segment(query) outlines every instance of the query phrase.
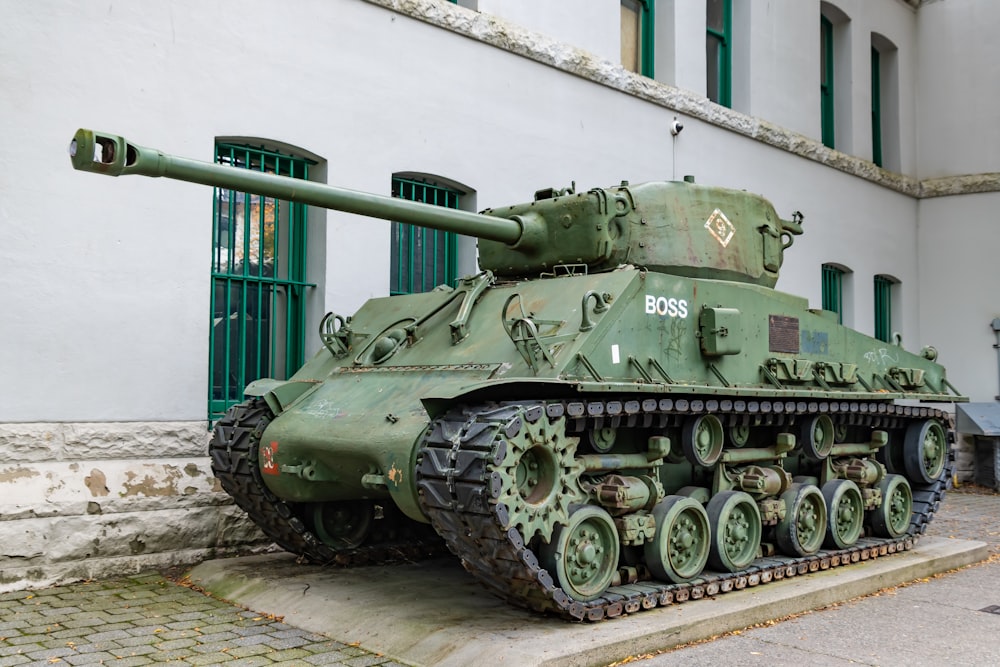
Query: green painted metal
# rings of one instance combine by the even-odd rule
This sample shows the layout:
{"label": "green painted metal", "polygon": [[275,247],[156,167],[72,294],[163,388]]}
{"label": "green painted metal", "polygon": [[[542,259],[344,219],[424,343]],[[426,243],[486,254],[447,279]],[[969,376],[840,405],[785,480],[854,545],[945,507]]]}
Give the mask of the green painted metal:
{"label": "green painted metal", "polygon": [[[490,573],[502,569],[477,548],[480,539],[512,539],[573,599],[587,603],[602,593],[620,560],[655,558],[661,578],[683,581],[697,574],[707,539],[712,567],[740,571],[761,554],[763,539],[795,557],[812,552],[828,533],[827,513],[821,511],[831,480],[847,479],[864,489],[865,517],[881,535],[899,537],[914,505],[908,480],[886,475],[886,469],[938,471],[943,443],[936,410],[911,419],[894,401],[963,402],[930,348],[915,353],[841,326],[827,311],[810,309],[807,299],[773,290],[785,252],[803,231],[800,213],[784,221],[764,198],[749,193],[682,182],[626,184],[586,191],[541,189],[530,202],[475,214],[258,173],[250,183],[245,171],[171,157],[81,129],[70,146],[74,167],[99,173],[161,175],[480,236],[481,273],[434,291],[371,299],[350,317],[330,313],[321,326],[322,349],[288,380],[260,379],[245,390],[261,400],[232,408],[212,450],[229,485],[254,482],[253,494],[229,491],[291,549],[320,559],[330,553],[296,541],[304,531],[333,550],[357,543],[375,505],[433,525],[454,550]],[[851,540],[855,493],[846,502],[839,541]],[[692,507],[677,496],[706,505],[705,512],[671,512],[660,503],[673,496],[670,507]],[[487,581],[530,606],[502,576],[487,574]],[[652,544],[661,518],[676,542]],[[793,474],[813,479],[807,493],[793,490]],[[275,509],[270,516],[253,504],[267,500]],[[441,518],[465,521],[455,532]],[[256,475],[237,478],[248,464]]]}

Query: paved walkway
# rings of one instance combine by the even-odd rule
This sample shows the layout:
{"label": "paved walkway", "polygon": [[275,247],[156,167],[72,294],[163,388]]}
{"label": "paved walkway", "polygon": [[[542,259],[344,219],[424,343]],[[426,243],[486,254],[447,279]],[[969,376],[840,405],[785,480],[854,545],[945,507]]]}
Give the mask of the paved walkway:
{"label": "paved walkway", "polygon": [[926,532],[930,536],[987,542],[991,555],[987,561],[904,586],[888,588],[878,593],[706,641],[652,655],[637,655],[627,661],[630,667],[665,667],[682,664],[686,667],[711,667],[733,664],[749,667],[819,666],[840,667],[855,665],[920,667],[927,665],[957,667],[1000,664],[1000,496],[970,487],[950,492]]}
{"label": "paved walkway", "polygon": [[396,661],[284,624],[280,620],[230,605],[174,583],[155,573],[122,579],[75,584],[32,591],[13,592],[0,595],[0,667],[11,665],[103,665],[107,667],[129,667],[154,664],[186,666],[224,664],[230,667],[266,665],[320,665],[346,667],[400,667]]}
{"label": "paved walkway", "polygon": [[[211,598],[155,574],[0,595],[0,665],[98,664],[121,667],[155,664],[192,665],[314,665],[399,667],[400,663],[353,645],[344,644],[288,625],[277,618],[268,617]],[[984,592],[1000,606],[1000,584],[993,589],[983,581],[1000,580],[1000,495],[967,492],[949,493],[927,534],[989,542],[993,562],[934,579],[928,587],[914,586],[915,593],[871,597],[773,625],[655,656],[636,656],[641,667],[682,663],[689,665],[736,664],[809,664],[926,664],[934,654],[952,664],[1000,664],[1000,615],[985,613],[969,616],[961,606],[977,605],[974,592]],[[953,621],[969,627],[938,629],[943,638],[933,639],[936,621],[924,621],[904,632],[889,630],[895,641],[919,647],[919,651],[886,653],[878,628],[893,616],[906,618],[908,607],[928,598],[955,608]],[[868,627],[850,646],[816,650],[800,637],[816,635],[821,646],[850,626]],[[972,641],[962,642],[962,632],[973,633]],[[956,643],[956,650],[933,643]],[[993,629],[986,633],[983,621]]]}

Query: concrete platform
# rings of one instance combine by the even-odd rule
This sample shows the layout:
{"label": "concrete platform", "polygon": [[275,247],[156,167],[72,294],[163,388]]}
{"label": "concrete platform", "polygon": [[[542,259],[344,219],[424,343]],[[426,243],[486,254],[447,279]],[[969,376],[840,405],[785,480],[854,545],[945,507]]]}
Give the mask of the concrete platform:
{"label": "concrete platform", "polygon": [[461,665],[489,663],[503,665],[604,665],[634,655],[652,652],[838,602],[980,561],[989,556],[986,543],[924,536],[911,551],[720,595],[716,598],[691,601],[595,624],[571,623],[510,607],[483,590],[455,559],[441,559],[408,565],[338,569],[298,565],[292,555],[284,554],[207,561],[193,568],[190,581],[215,595],[257,611],[283,617],[285,622],[348,643],[354,643],[412,665]]}

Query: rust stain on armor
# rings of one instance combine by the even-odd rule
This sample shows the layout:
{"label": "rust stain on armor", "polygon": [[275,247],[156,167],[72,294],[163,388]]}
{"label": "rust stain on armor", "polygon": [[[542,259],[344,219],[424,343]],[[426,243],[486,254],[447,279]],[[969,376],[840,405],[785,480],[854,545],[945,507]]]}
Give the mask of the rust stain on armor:
{"label": "rust stain on armor", "polygon": [[36,470],[24,467],[12,467],[10,468],[0,469],[0,483],[11,483],[15,482],[19,479],[23,479],[38,476],[40,473]]}

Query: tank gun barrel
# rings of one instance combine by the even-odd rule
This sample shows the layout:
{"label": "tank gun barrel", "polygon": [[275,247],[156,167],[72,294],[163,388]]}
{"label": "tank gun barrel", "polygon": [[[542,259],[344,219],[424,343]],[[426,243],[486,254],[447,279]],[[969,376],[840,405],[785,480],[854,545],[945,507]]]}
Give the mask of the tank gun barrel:
{"label": "tank gun barrel", "polygon": [[113,176],[135,174],[153,177],[163,177],[282,199],[294,202],[468,235],[512,245],[517,244],[523,234],[523,222],[517,219],[495,217],[386,196],[367,193],[289,177],[168,155],[158,150],[135,145],[123,137],[80,128],[68,147],[74,169]]}

